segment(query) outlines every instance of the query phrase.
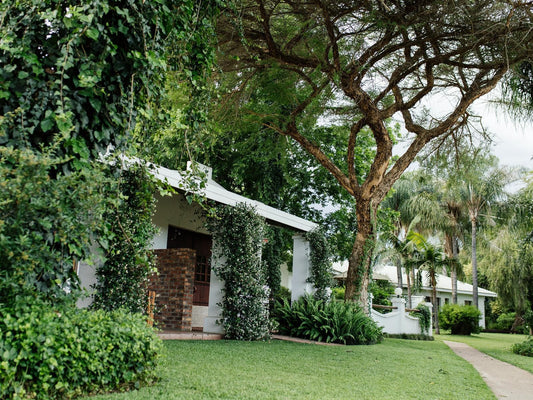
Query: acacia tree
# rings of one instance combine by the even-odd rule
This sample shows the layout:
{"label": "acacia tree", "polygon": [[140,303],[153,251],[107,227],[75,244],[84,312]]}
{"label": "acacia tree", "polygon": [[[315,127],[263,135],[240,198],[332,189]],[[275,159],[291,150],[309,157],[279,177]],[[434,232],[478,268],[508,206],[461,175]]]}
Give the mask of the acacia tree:
{"label": "acacia tree", "polygon": [[[374,234],[373,224],[378,206],[392,186],[423,148],[433,139],[448,135],[460,135],[468,121],[468,107],[477,99],[492,90],[509,68],[531,56],[531,5],[516,1],[368,1],[248,0],[226,10],[225,16],[218,24],[221,67],[227,71],[239,71],[233,88],[241,93],[252,75],[268,76],[272,71],[283,72],[286,79],[280,80],[280,94],[289,83],[293,92],[291,96],[280,97],[288,116],[277,121],[270,118],[268,126],[279,133],[291,137],[320,162],[356,201],[357,232],[349,262],[346,299],[357,297],[366,305]],[[333,117],[333,112],[349,121],[350,131],[346,149],[347,158],[344,168],[333,162],[323,150],[320,143],[304,135],[300,128],[300,123],[312,114]],[[359,134],[366,126],[372,131],[375,148],[373,163],[364,173],[357,173],[354,166],[355,150]],[[393,164],[392,159],[393,140],[385,122],[396,115],[401,115],[405,127],[413,136],[406,151]],[[444,93],[452,102],[451,108],[440,114],[423,110],[422,102],[437,93]],[[236,103],[242,110],[246,108],[246,97]]]}

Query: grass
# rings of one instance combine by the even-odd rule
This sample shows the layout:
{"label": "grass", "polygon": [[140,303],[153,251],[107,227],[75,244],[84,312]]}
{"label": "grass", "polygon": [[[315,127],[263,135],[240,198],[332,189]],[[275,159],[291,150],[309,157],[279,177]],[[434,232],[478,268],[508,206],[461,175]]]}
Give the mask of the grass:
{"label": "grass", "polygon": [[469,336],[451,335],[447,334],[434,336],[439,341],[445,340],[465,343],[495,358],[506,362],[533,373],[533,357],[528,357],[515,354],[511,352],[511,346],[515,343],[523,342],[527,339],[528,335],[487,333],[482,333]]}
{"label": "grass", "polygon": [[471,365],[458,357],[442,342],[412,341],[396,339],[387,339],[381,344],[370,346],[323,346],[276,341],[263,342],[209,341],[165,341],[166,355],[160,369],[161,380],[158,384],[132,392],[91,397],[92,400],[210,399],[383,399],[442,399],[481,400],[495,398]]}

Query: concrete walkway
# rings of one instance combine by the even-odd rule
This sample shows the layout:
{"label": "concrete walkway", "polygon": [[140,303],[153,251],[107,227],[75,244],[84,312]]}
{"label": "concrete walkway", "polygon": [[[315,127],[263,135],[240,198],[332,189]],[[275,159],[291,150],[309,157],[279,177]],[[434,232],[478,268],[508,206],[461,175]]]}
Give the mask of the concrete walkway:
{"label": "concrete walkway", "polygon": [[533,400],[533,374],[507,363],[495,359],[465,344],[451,341],[444,341],[455,353],[469,362],[474,366],[488,386],[494,393],[498,399],[521,400]]}

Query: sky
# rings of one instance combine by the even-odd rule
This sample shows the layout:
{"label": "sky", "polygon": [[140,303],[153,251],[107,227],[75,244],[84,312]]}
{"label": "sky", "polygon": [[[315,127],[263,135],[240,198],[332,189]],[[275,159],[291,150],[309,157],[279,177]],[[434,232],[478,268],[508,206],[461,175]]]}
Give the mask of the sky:
{"label": "sky", "polygon": [[512,121],[514,120],[502,110],[492,105],[484,99],[480,99],[478,104],[474,105],[474,110],[482,115],[482,122],[488,130],[494,136],[493,152],[500,160],[500,165],[515,166],[521,166],[525,167],[529,170],[533,170],[533,120],[525,122]]}
{"label": "sky", "polygon": [[[487,95],[477,100],[472,106],[472,114],[481,116],[481,121],[486,130],[490,133],[493,139],[492,148],[492,153],[500,159],[500,166],[517,166],[524,167],[533,172],[533,118],[528,121],[514,121],[512,117],[502,108],[494,105],[494,102],[490,100],[496,96]],[[426,100],[424,104],[436,116],[441,116],[446,114],[455,104],[454,98],[450,96],[449,98],[442,95],[438,95]],[[405,146],[400,145],[396,154],[405,152]]]}

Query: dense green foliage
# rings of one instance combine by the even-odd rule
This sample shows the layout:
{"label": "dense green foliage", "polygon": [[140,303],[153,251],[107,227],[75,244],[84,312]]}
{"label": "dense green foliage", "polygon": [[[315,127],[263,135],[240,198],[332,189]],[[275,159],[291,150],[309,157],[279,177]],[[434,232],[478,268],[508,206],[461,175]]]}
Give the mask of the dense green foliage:
{"label": "dense green foliage", "polygon": [[280,228],[270,226],[266,226],[266,242],[263,247],[262,256],[263,268],[266,274],[266,282],[270,290],[270,303],[273,307],[274,298],[280,290],[281,286],[281,267],[284,262],[286,262],[284,255],[282,243],[283,239],[282,238],[283,234]]}
{"label": "dense green foliage", "polygon": [[419,320],[419,322],[421,329],[423,335],[429,336],[429,330],[431,326],[431,312],[428,306],[424,304],[420,303],[421,304],[418,304],[416,308],[418,312],[412,314],[415,315]]}
{"label": "dense green foliage", "polygon": [[386,280],[373,280],[369,287],[370,291],[372,295],[372,304],[391,306],[392,304],[390,298],[394,295],[394,291],[395,287],[390,281]]}
{"label": "dense green foliage", "polygon": [[56,171],[65,160],[54,156],[52,150],[40,154],[28,149],[19,150],[7,147],[0,147],[0,308],[6,305],[12,305],[19,294],[45,297],[56,301],[67,298],[79,285],[73,266],[73,261],[88,258],[93,231],[98,231],[106,205],[111,207],[111,203],[104,195],[106,180],[103,174],[98,168],[81,170],[67,175]]}
{"label": "dense green foliage", "polygon": [[382,329],[370,318],[364,314],[360,307],[352,302],[322,301],[306,295],[291,305],[287,302],[277,305],[275,312],[275,318],[279,325],[279,333],[290,336],[332,343],[341,343],[349,345],[372,344],[381,342],[383,338]]}
{"label": "dense green foliage", "polygon": [[216,210],[216,214],[208,223],[208,229],[213,234],[214,246],[213,255],[220,261],[213,266],[214,273],[224,281],[224,294],[222,304],[222,318],[220,322],[223,326],[226,338],[240,340],[255,340],[267,337],[269,333],[269,326],[268,293],[265,272],[262,267],[261,256],[265,226],[265,220],[257,214],[254,209],[244,204],[239,204],[234,207],[228,206],[219,206]]}
{"label": "dense green foliage", "polygon": [[321,300],[327,300],[329,296],[328,290],[332,284],[331,256],[329,246],[323,230],[322,228],[318,228],[306,233],[305,237],[309,241],[311,270],[308,281],[313,284],[315,290],[314,295],[315,298]]}
{"label": "dense green foliage", "polygon": [[450,329],[453,335],[469,335],[472,333],[479,333],[481,329],[479,325],[479,320],[481,316],[481,312],[476,307],[465,305],[464,306],[458,305],[447,304],[442,307],[442,309],[439,315],[439,321],[443,329]]}
{"label": "dense green foliage", "polygon": [[175,18],[180,12],[168,1],[150,2],[134,1],[113,3],[103,0],[70,4],[57,0],[41,0],[23,1],[7,0],[0,7],[2,44],[0,48],[0,143],[6,145],[38,147],[51,143],[57,135],[61,138],[60,154],[73,157],[70,162],[78,166],[88,158],[106,150],[107,146],[121,147],[128,134],[132,132],[138,113],[146,113],[149,100],[158,98],[166,62],[166,45],[173,37]]}
{"label": "dense green foliage", "polygon": [[120,310],[110,313],[102,311],[89,311],[66,307],[62,308],[52,307],[43,303],[29,301],[10,308],[0,308],[0,397],[18,399],[32,398],[41,399],[62,399],[95,392],[121,390],[151,382],[155,379],[155,369],[161,350],[161,343],[143,317]]}
{"label": "dense green foliage", "polygon": [[530,338],[523,342],[514,344],[511,348],[511,351],[516,354],[522,355],[524,356],[533,357],[533,338],[530,337]]}
{"label": "dense green foliage", "polygon": [[117,205],[106,212],[107,234],[100,242],[104,250],[104,263],[96,268],[97,283],[95,284],[96,292],[94,296],[93,308],[100,308],[109,311],[124,307],[132,312],[145,312],[147,303],[147,284],[149,276],[155,271],[155,261],[154,256],[150,249],[156,229],[152,222],[152,216],[155,210],[155,201],[154,197],[155,185],[148,173],[145,166],[137,165],[131,165],[120,173],[116,196],[119,200]]}

